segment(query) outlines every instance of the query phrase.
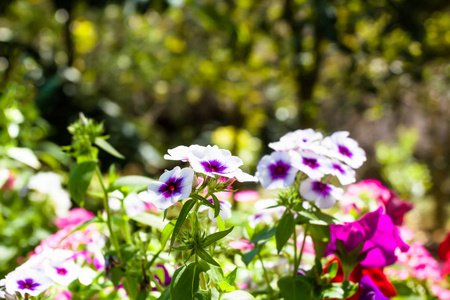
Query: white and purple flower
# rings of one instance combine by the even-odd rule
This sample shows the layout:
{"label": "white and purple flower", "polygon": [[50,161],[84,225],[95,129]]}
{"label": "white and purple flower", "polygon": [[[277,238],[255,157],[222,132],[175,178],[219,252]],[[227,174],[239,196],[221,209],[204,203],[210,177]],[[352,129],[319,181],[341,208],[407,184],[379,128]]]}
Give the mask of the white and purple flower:
{"label": "white and purple flower", "polygon": [[289,154],[291,155],[292,165],[304,173],[309,177],[313,179],[318,179],[324,176],[324,174],[330,173],[331,170],[330,161],[326,158],[313,152],[295,151],[290,151]]}
{"label": "white and purple flower", "polygon": [[[220,217],[223,221],[231,217],[232,213],[231,208],[232,208],[231,203],[219,199],[220,209],[219,215]],[[201,205],[198,212],[202,212],[208,209],[209,209],[208,216],[211,220],[217,222],[214,216],[214,214],[213,209],[205,205]],[[213,199],[209,198],[210,199],[207,199],[210,203],[214,205],[214,203]]]}
{"label": "white and purple flower", "polygon": [[52,279],[44,275],[40,272],[33,269],[21,268],[13,271],[6,275],[5,280],[5,287],[7,293],[13,295],[18,292],[24,297],[26,293],[31,296],[37,296],[49,288],[53,283]]}
{"label": "white and purple flower", "polygon": [[355,170],[354,170],[345,164],[342,163],[336,159],[332,159],[331,162],[331,167],[328,173],[329,174],[336,176],[342,185],[347,185],[355,182],[356,181],[355,177],[356,173]]}
{"label": "white and purple flower", "polygon": [[358,146],[358,142],[348,137],[350,132],[344,131],[334,132],[331,136],[325,138],[322,142],[322,144],[327,150],[327,155],[338,159],[349,165],[351,167],[356,169],[360,167],[366,160],[366,154],[364,150]]}
{"label": "white and purple flower", "polygon": [[280,141],[272,143],[269,143],[269,147],[277,151],[302,150],[315,150],[318,145],[318,141],[322,140],[323,136],[320,132],[317,132],[312,129],[308,129],[300,130],[300,129],[293,132],[289,132],[280,138]]}
{"label": "white and purple flower", "polygon": [[191,165],[195,172],[201,173],[211,177],[215,177],[217,175],[229,178],[234,178],[238,174],[242,175],[241,172],[243,171],[238,168],[244,163],[241,159],[236,156],[232,156],[230,151],[218,148],[217,146],[209,146],[209,145],[205,147],[204,151],[190,151],[189,156],[189,161]]}
{"label": "white and purple flower", "polygon": [[178,201],[189,197],[192,190],[192,185],[194,177],[194,170],[191,168],[181,168],[177,166],[173,169],[161,175],[158,181],[151,182],[148,187],[149,200],[159,209],[164,210],[176,203]]}
{"label": "white and purple flower", "polygon": [[125,211],[128,216],[133,217],[142,213],[145,212],[145,204],[143,200],[139,198],[137,193],[130,193],[123,201],[123,206],[124,204]]}
{"label": "white and purple flower", "polygon": [[[186,146],[179,146],[168,150],[168,154],[164,155],[164,159],[169,160],[174,160],[186,162],[189,161],[189,155],[190,153],[194,153],[194,155],[200,155],[204,152],[206,148],[205,146],[196,145],[192,145],[188,147]],[[215,147],[218,149],[217,145]]]}
{"label": "white and purple flower", "polygon": [[309,201],[314,201],[317,206],[322,209],[326,209],[331,207],[335,205],[336,201],[341,199],[343,195],[343,190],[334,186],[330,184],[324,183],[318,180],[307,179],[301,182],[299,191],[302,197]]}
{"label": "white and purple flower", "polygon": [[259,180],[262,186],[267,189],[271,189],[284,188],[290,186],[294,182],[298,169],[293,167],[291,163],[290,155],[286,152],[282,152],[276,151],[269,155],[265,155],[259,162],[257,166],[257,171],[256,176]]}
{"label": "white and purple flower", "polygon": [[286,208],[282,206],[277,206],[278,204],[276,200],[272,199],[265,199],[256,201],[254,205],[256,213],[248,217],[248,222],[250,227],[255,228],[257,224],[269,224],[271,225],[282,216]]}
{"label": "white and purple flower", "polygon": [[63,286],[67,286],[79,277],[81,271],[81,267],[72,260],[64,260],[66,261],[54,262],[49,264],[44,267],[45,273],[50,278],[55,282]]}

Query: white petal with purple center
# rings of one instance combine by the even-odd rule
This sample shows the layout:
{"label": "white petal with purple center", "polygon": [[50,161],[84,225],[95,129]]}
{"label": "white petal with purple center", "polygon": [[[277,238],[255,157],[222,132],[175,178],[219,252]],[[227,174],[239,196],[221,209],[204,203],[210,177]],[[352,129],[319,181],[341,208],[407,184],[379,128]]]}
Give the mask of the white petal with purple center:
{"label": "white petal with purple center", "polygon": [[263,187],[267,189],[271,189],[284,188],[290,186],[294,182],[298,169],[292,166],[290,156],[287,152],[275,151],[269,155],[265,155],[259,162],[257,166],[257,171],[256,175],[260,182]]}
{"label": "white petal with purple center", "polygon": [[364,150],[360,148],[357,142],[349,137],[349,132],[345,131],[339,131],[326,138],[322,141],[322,145],[327,149],[327,155],[338,159],[344,162],[354,169],[359,168],[366,160],[366,154]]}
{"label": "white petal with purple center", "polygon": [[181,169],[178,166],[173,169],[162,174],[158,182],[156,181],[150,183],[148,187],[148,200],[154,204],[158,209],[164,210],[178,201],[189,197],[192,190],[192,184],[194,176],[194,170],[190,168],[185,168]]}
{"label": "white petal with purple center", "polygon": [[9,273],[5,278],[5,283],[6,291],[10,294],[14,294],[18,292],[23,296],[28,293],[31,296],[37,296],[49,288],[53,283],[52,279],[33,269],[17,269]]}
{"label": "white petal with purple center", "polygon": [[331,168],[329,174],[336,176],[342,185],[347,185],[355,182],[356,180],[355,178],[356,174],[355,170],[354,170],[348,166],[346,164],[342,163],[336,159],[332,159],[331,162]]}
{"label": "white petal with purple center", "polygon": [[317,206],[322,209],[326,209],[331,207],[335,205],[336,201],[342,199],[343,194],[343,190],[332,185],[324,183],[318,180],[307,179],[301,182],[299,191],[302,197],[309,201],[314,201]]}
{"label": "white petal with purple center", "polygon": [[232,156],[230,151],[222,149],[220,149],[216,146],[206,146],[205,151],[201,151],[195,152],[193,151],[189,153],[189,161],[194,171],[200,173],[213,177],[217,175],[229,178],[233,178],[236,172],[239,172],[239,167],[244,163],[241,159],[235,156]]}
{"label": "white petal with purple center", "polygon": [[45,269],[45,275],[51,278],[55,282],[63,286],[67,286],[79,277],[81,271],[81,267],[72,260],[68,260],[56,263],[55,262],[45,266],[44,271]]}
{"label": "white petal with purple center", "polygon": [[309,177],[313,179],[317,179],[321,178],[325,174],[330,172],[331,167],[329,159],[328,159],[321,155],[312,152],[296,151],[290,151],[289,153],[291,157],[292,165],[304,173]]}
{"label": "white petal with purple center", "polygon": [[123,201],[124,207],[127,215],[131,217],[138,215],[144,212],[145,210],[145,203],[140,199],[136,193],[130,193]]}

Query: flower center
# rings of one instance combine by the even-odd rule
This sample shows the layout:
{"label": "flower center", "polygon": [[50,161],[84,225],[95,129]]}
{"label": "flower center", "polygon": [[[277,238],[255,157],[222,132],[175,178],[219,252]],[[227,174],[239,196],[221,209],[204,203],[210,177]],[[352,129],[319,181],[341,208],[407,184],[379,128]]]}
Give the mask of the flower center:
{"label": "flower center", "polygon": [[333,164],[333,168],[337,170],[342,174],[345,174],[345,172],[342,167],[338,164]]}
{"label": "flower center", "polygon": [[330,194],[331,188],[330,186],[326,184],[319,181],[314,181],[312,185],[312,189],[317,193],[322,195],[323,196],[327,196]]}
{"label": "flower center", "polygon": [[212,160],[210,161],[205,161],[201,162],[201,164],[206,172],[214,172],[219,173],[225,171],[227,167],[220,162],[216,160]]}
{"label": "flower center", "polygon": [[338,145],[338,147],[339,153],[347,157],[351,158],[353,155],[353,153],[346,147],[342,145]]}
{"label": "flower center", "polygon": [[319,167],[320,166],[318,162],[317,163],[317,159],[313,158],[303,158],[303,164],[311,168],[311,169],[315,169]]}
{"label": "flower center", "polygon": [[290,168],[290,165],[287,164],[282,161],[277,161],[276,163],[269,166],[269,170],[271,175],[273,179],[285,178]]}
{"label": "flower center", "polygon": [[173,194],[180,193],[181,191],[181,184],[183,179],[182,178],[170,177],[168,181],[159,188],[159,193],[163,194],[164,197],[168,198],[172,196]]}
{"label": "flower center", "polygon": [[64,268],[55,268],[57,272],[57,274],[65,276],[63,275],[66,275],[68,273],[66,269]]}
{"label": "flower center", "polygon": [[33,290],[40,285],[39,283],[35,283],[33,279],[29,278],[22,280],[17,281],[19,288],[20,289],[25,290],[23,289]]}

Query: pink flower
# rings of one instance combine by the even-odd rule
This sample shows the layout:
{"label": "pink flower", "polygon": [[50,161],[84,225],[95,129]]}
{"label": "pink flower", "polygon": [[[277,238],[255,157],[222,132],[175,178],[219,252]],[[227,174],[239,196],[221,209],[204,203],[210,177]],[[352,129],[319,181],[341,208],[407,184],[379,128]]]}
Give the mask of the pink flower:
{"label": "pink flower", "polygon": [[253,191],[250,190],[246,191],[242,191],[235,193],[234,197],[235,201],[240,202],[249,202],[258,200],[260,195],[259,194],[257,191]]}
{"label": "pink flower", "polygon": [[63,291],[61,292],[57,294],[56,294],[54,299],[57,300],[68,300],[72,299],[72,292],[70,291]]}
{"label": "pink flower", "polygon": [[75,208],[71,210],[70,210],[68,215],[65,217],[58,217],[55,221],[56,226],[60,228],[64,228],[71,225],[79,225],[93,218],[94,214],[82,208]]}
{"label": "pink flower", "polygon": [[228,247],[229,246],[234,249],[241,250],[249,250],[254,248],[254,244],[245,239],[241,239],[237,241],[232,241],[228,243]]}
{"label": "pink flower", "polygon": [[431,292],[441,300],[450,300],[450,290],[448,289],[443,288],[436,284],[435,284],[431,286]]}

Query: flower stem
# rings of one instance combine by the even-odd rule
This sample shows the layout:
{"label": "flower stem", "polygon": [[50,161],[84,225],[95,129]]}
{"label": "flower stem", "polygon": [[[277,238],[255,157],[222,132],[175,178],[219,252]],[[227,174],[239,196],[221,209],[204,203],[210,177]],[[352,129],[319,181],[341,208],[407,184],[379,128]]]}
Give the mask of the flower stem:
{"label": "flower stem", "polygon": [[260,260],[263,271],[264,278],[266,282],[269,296],[269,299],[273,298],[272,297],[272,286],[271,288],[269,277],[267,271],[264,266],[263,260],[259,251],[258,254],[257,253],[259,260]]}
{"label": "flower stem", "polygon": [[297,249],[298,251],[297,244],[297,238],[296,229],[296,225],[294,222],[293,226],[293,230],[294,236],[293,235],[294,252],[294,265],[293,272],[292,274],[294,278],[296,277],[297,273],[296,267],[297,265]]}
{"label": "flower stem", "polygon": [[97,165],[95,170],[103,192],[103,197],[105,210],[107,215],[107,225],[110,235],[111,241],[113,245],[115,250],[118,252],[119,258],[121,258],[121,255],[119,249],[119,245],[113,230],[112,227],[111,217],[111,213],[108,200],[108,196],[106,188],[103,181],[102,175],[100,169]]}
{"label": "flower stem", "polygon": [[[306,240],[309,224],[307,223],[305,226],[305,228],[304,235],[300,252],[300,255],[298,260],[295,265],[294,272],[294,278],[297,275],[300,263],[301,263],[303,253]],[[294,233],[295,235],[295,232]]]}

